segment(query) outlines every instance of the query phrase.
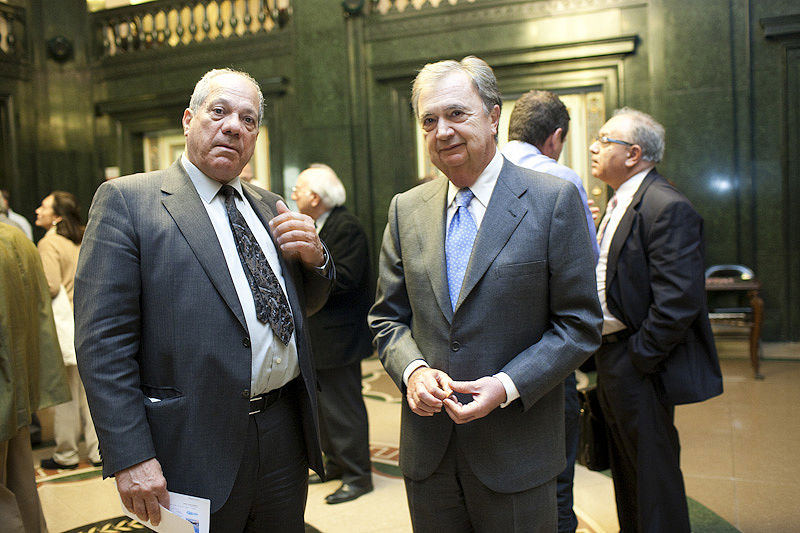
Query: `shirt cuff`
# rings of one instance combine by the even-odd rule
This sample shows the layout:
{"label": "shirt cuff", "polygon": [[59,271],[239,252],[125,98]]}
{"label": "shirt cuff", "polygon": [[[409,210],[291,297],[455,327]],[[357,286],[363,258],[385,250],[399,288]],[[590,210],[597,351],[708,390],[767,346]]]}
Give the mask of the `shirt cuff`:
{"label": "shirt cuff", "polygon": [[515,385],[511,379],[507,374],[503,372],[499,372],[492,377],[499,379],[503,385],[505,389],[506,393],[506,401],[499,406],[504,409],[507,406],[512,402],[520,397],[518,390]]}
{"label": "shirt cuff", "polygon": [[312,270],[324,277],[328,277],[330,271],[331,265],[331,261],[330,256],[325,246],[323,244],[323,254],[325,261],[323,265],[318,267],[312,267]]}
{"label": "shirt cuff", "polygon": [[408,364],[403,373],[403,383],[408,387],[408,380],[410,376],[417,368],[422,367],[427,367],[429,366],[424,359],[419,358],[414,360]]}

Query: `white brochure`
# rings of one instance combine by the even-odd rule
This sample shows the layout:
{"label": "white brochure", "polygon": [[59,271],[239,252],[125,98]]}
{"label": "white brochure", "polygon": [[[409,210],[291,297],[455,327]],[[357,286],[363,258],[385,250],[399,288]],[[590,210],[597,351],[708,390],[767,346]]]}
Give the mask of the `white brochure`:
{"label": "white brochure", "polygon": [[209,533],[210,521],[210,501],[211,500],[168,491],[170,499],[170,507],[169,511],[161,505],[161,521],[157,527],[148,522],[141,521],[120,502],[125,515],[140,522],[157,533]]}

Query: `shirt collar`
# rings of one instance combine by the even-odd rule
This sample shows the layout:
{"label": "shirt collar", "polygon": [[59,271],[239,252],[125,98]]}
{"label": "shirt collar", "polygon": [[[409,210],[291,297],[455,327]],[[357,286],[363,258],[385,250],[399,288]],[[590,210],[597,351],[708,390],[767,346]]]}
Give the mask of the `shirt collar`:
{"label": "shirt collar", "polygon": [[314,222],[315,222],[315,227],[318,233],[319,233],[324,225],[332,210],[333,209],[329,210],[328,210],[320,215]]}
{"label": "shirt collar", "polygon": [[[502,170],[504,159],[501,154],[500,150],[496,150],[495,155],[476,180],[469,188],[473,193],[475,197],[484,207],[488,206],[489,201],[501,170]],[[459,188],[448,180],[447,206],[450,206],[453,202]]]}
{"label": "shirt collar", "polygon": [[640,186],[644,179],[653,167],[650,167],[635,174],[627,180],[614,192],[618,203],[626,202],[630,202]]}
{"label": "shirt collar", "polygon": [[512,154],[519,153],[522,155],[542,155],[541,151],[536,146],[526,142],[522,141],[514,140],[515,141],[510,141],[503,147],[503,152]]}
{"label": "shirt collar", "polygon": [[[199,195],[203,199],[206,204],[210,204],[213,200],[221,188],[223,184],[207,176],[187,158],[185,151],[181,156],[181,164],[189,176]],[[241,182],[238,176],[227,183],[237,191],[241,198],[244,198]]]}

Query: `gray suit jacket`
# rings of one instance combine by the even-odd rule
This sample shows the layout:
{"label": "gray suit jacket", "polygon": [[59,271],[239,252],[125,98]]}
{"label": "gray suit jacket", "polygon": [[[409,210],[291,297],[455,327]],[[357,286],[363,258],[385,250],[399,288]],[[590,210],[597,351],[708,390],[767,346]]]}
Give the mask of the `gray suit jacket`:
{"label": "gray suit jacket", "polygon": [[[211,499],[212,513],[226,501],[240,465],[248,422],[251,369],[251,351],[245,319],[217,237],[200,197],[178,161],[166,170],[130,176],[104,183],[95,194],[79,259],[75,290],[76,342],[78,362],[100,443],[105,477],[154,456],[162,465],[168,489]],[[310,465],[317,470],[322,466],[317,434],[316,387],[304,317],[322,307],[331,285],[330,279],[305,270],[299,263],[286,261],[279,255],[295,323],[299,361],[305,392],[300,394],[300,410]],[[277,195],[243,183],[245,195],[265,225],[275,215]]]}
{"label": "gray suit jacket", "polygon": [[447,180],[435,180],[398,195],[392,200],[381,252],[377,299],[369,317],[379,354],[389,374],[403,391],[402,374],[408,363],[420,357],[457,380],[473,380],[502,371],[509,375],[522,395],[519,400],[476,421],[456,426],[444,412],[427,418],[413,414],[403,398],[400,462],[404,476],[424,480],[439,464],[454,430],[475,475],[492,490],[507,493],[529,489],[555,477],[564,467],[563,380],[599,346],[602,317],[597,295],[592,249],[577,190],[571,183],[505,162],[478,232],[455,313],[449,300],[444,256]]}

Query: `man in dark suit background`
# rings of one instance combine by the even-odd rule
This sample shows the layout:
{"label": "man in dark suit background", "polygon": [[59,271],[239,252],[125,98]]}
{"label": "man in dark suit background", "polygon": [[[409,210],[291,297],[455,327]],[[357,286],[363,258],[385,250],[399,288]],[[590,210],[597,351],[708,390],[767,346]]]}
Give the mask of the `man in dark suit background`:
{"label": "man in dark suit background", "polygon": [[[346,192],[336,173],[328,165],[314,164],[298,176],[292,195],[300,212],[311,217],[336,266],[337,275],[329,299],[322,309],[308,320],[316,371],[320,387],[319,398],[321,443],[325,458],[326,479],[342,479],[340,487],[325,498],[327,503],[334,504],[353,500],[373,490],[370,456],[367,412],[361,392],[361,360],[372,353],[371,336],[366,319],[372,300],[370,260],[366,235],[358,219],[345,208]],[[312,475],[309,482],[321,482],[320,476]]]}
{"label": "man in dark suit background", "polygon": [[382,245],[376,302],[369,315],[378,351],[387,372],[404,393],[399,457],[415,532],[508,531],[556,531],[556,475],[565,468],[563,381],[599,345],[601,316],[595,288],[593,252],[577,189],[567,181],[515,166],[502,157],[495,143],[502,101],[492,69],[478,57],[425,65],[413,83],[412,102],[432,162],[446,175],[393,197]]}
{"label": "man in dark suit background", "polygon": [[257,83],[245,73],[222,69],[209,71],[197,84],[182,120],[186,143],[185,153],[169,169],[115,179],[102,184],[95,195],[81,251],[75,285],[76,345],[79,367],[99,437],[105,476],[114,475],[124,505],[144,520],[160,521],[159,504],[169,507],[168,490],[211,499],[211,531],[269,531],[302,532],[309,466],[321,472],[316,413],[316,385],[305,317],[323,306],[335,272],[309,216],[291,212],[277,195],[242,182],[237,177],[253,153],[263,110],[263,97]]}
{"label": "man in dark suit background", "polygon": [[590,147],[593,174],[616,191],[598,228],[600,257],[597,268],[597,288],[604,316],[602,345],[596,354],[599,396],[609,429],[611,466],[620,527],[622,532],[690,532],[690,527],[684,486],[679,462],[680,444],[674,424],[674,405],[705,400],[722,392],[721,374],[705,302],[703,221],[686,197],[655,171],[655,164],[663,158],[665,129],[649,115],[627,107],[616,112]]}

